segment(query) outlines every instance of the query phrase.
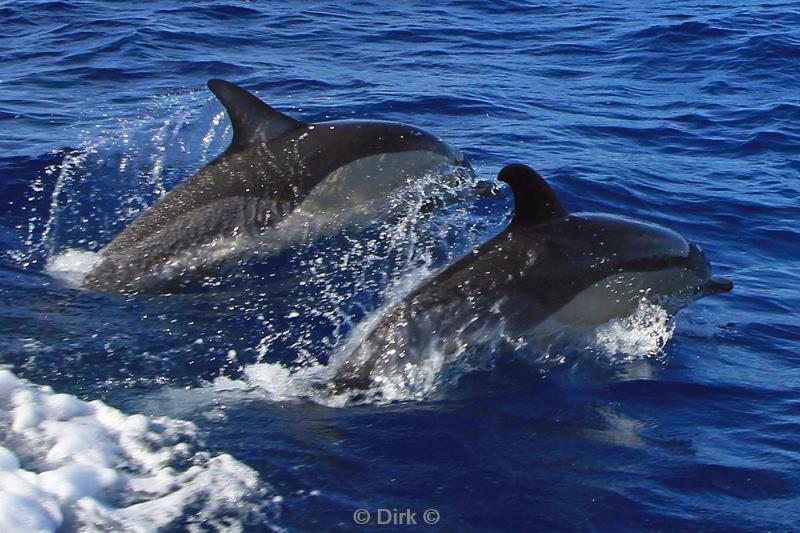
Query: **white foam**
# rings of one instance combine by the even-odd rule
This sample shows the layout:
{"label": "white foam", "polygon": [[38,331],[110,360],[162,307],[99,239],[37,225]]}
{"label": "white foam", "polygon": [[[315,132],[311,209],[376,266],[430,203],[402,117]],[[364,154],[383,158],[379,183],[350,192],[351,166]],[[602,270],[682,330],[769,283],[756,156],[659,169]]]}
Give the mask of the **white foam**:
{"label": "white foam", "polygon": [[0,527],[0,531],[53,531],[57,529],[154,531],[177,525],[188,530],[211,529],[242,530],[245,524],[258,523],[268,527],[278,510],[256,472],[227,454],[212,455],[200,447],[195,426],[185,421],[126,414],[99,401],[85,402],[73,396],[55,393],[49,388],[28,383],[7,370],[0,370]]}
{"label": "white foam", "polygon": [[[236,390],[260,394],[274,401],[303,398],[332,407],[347,406],[357,394],[359,404],[431,399],[458,382],[461,377],[479,368],[487,369],[493,366],[492,355],[501,345],[519,353],[519,358],[529,362],[543,372],[568,364],[579,354],[610,365],[646,361],[663,356],[663,348],[673,334],[675,326],[665,308],[642,299],[631,316],[614,319],[597,328],[559,337],[555,340],[516,338],[506,337],[502,322],[486,327],[471,339],[450,339],[448,351],[433,336],[426,347],[418,349],[425,355],[411,362],[407,358],[391,357],[389,353],[380,358],[371,373],[372,387],[367,391],[335,393],[328,385],[332,382],[339,364],[344,361],[382,318],[383,313],[379,311],[353,329],[347,342],[338,349],[327,366],[317,362],[291,367],[278,363],[259,363],[246,366],[242,379],[219,378],[213,385],[217,392]],[[482,339],[479,346],[474,339]]]}
{"label": "white foam", "polygon": [[45,269],[51,275],[73,286],[79,286],[88,272],[99,262],[101,257],[99,253],[84,250],[72,249],[67,250],[50,258],[47,263]]}
{"label": "white foam", "polygon": [[[324,386],[331,381],[334,374],[331,367],[318,363],[314,363],[294,368],[290,368],[278,363],[258,363],[246,367],[244,379],[240,382],[244,388],[264,396],[273,401],[279,401],[303,398],[332,407],[341,407],[347,405],[349,398],[348,394],[335,395]],[[217,382],[213,385],[217,388]]]}
{"label": "white foam", "polygon": [[[229,391],[235,388],[264,396],[273,401],[296,399],[306,399],[331,407],[343,407],[354,402],[380,404],[402,401],[431,399],[441,391],[442,379],[446,372],[448,384],[452,386],[465,374],[481,366],[486,366],[484,359],[491,358],[492,350],[472,350],[469,341],[449,340],[449,349],[445,350],[440,339],[432,335],[427,346],[418,348],[423,356],[412,361],[400,356],[394,356],[388,352],[380,358],[371,372],[371,388],[365,391],[336,391],[331,386],[339,368],[383,317],[383,313],[379,311],[370,318],[357,325],[350,334],[347,341],[336,350],[326,365],[316,362],[289,367],[279,363],[259,363],[246,366],[241,380],[217,379],[212,386],[219,392]],[[501,323],[491,331],[484,331],[487,344],[506,342]]]}
{"label": "white foam", "polygon": [[613,362],[629,362],[635,360],[651,358],[661,355],[663,348],[673,334],[675,326],[668,313],[663,307],[642,299],[636,309],[630,316],[612,320],[599,328],[594,332],[590,348],[600,351],[604,355]]}

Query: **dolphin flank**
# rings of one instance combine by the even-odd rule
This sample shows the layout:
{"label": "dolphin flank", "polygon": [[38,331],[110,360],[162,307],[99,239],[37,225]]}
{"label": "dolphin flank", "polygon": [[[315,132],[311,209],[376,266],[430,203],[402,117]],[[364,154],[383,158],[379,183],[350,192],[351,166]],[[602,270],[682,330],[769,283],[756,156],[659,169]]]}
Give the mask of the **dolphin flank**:
{"label": "dolphin flank", "polygon": [[408,184],[410,180],[446,165],[469,167],[460,151],[425,131],[399,123],[354,120],[307,124],[280,113],[240,87],[222,80],[210,80],[207,85],[225,107],[233,126],[233,138],[228,150],[168,193],[127,227],[100,252],[100,262],[84,277],[83,286],[92,289],[121,292],[164,289],[184,278],[208,274],[230,257],[249,249],[273,250],[373,216],[386,196]]}
{"label": "dolphin flank", "polygon": [[379,320],[354,347],[331,361],[334,392],[371,389],[388,375],[397,376],[398,368],[413,381],[421,378],[415,373],[432,354],[451,360],[463,346],[483,340],[502,324],[503,332],[514,337],[544,338],[568,331],[584,332],[616,318],[631,315],[643,298],[654,301],[673,314],[695,299],[711,294],[731,291],[733,284],[728,280],[712,278],[710,265],[701,249],[669,229],[642,221],[607,214],[585,213],[569,214],[541,176],[526,165],[514,164],[504,167],[497,178],[511,186],[515,205],[513,218],[504,231],[438,273],[384,313]]}

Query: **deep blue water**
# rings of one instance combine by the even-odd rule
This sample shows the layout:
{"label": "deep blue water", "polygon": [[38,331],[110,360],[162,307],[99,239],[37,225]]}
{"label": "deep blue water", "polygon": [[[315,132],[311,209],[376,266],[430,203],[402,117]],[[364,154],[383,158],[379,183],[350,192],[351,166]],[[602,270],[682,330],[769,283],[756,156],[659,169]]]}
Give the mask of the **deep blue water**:
{"label": "deep blue water", "polygon": [[[83,399],[99,399],[126,412],[187,419],[198,425],[207,449],[230,454],[253,469],[283,499],[273,525],[295,531],[351,530],[355,509],[437,509],[442,531],[587,530],[796,531],[800,522],[800,319],[800,4],[796,3],[580,2],[337,3],[331,2],[191,2],[111,3],[70,1],[0,2],[0,361],[19,376]],[[392,227],[292,249],[252,266],[261,281],[222,281],[219,289],[169,296],[114,296],[77,290],[50,275],[45,266],[66,249],[98,250],[145,207],[224,149],[231,135],[221,107],[205,89],[206,79],[219,77],[240,83],[277,108],[306,121],[365,117],[406,122],[434,132],[462,149],[482,179],[492,179],[508,161],[528,162],[549,180],[569,210],[619,213],[669,226],[702,245],[716,270],[736,283],[733,293],[694,303],[668,325],[634,327],[622,341],[671,332],[663,349],[595,347],[547,365],[495,353],[492,363],[421,399],[341,408],[257,391],[221,391],[210,383],[221,375],[240,380],[248,369],[326,361],[353,324],[373,317],[396,283],[411,283],[500,230],[511,207],[508,191],[448,207],[391,240]],[[355,237],[368,243],[369,254],[347,254]]]}

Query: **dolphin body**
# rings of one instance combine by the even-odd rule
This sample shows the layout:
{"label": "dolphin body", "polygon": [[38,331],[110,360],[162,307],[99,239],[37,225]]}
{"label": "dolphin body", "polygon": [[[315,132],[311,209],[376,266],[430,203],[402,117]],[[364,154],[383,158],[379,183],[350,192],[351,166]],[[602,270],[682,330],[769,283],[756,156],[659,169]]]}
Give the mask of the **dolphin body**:
{"label": "dolphin body", "polygon": [[408,125],[378,121],[333,121],[308,125],[278,112],[244,89],[224,80],[209,80],[208,86],[225,107],[233,126],[233,140],[225,152],[160,199],[101,250],[99,261],[83,280],[84,288],[121,292],[165,289],[178,280],[207,274],[233,255],[256,246],[272,250],[373,216],[386,197],[426,173],[448,165],[470,169],[459,150],[428,133]]}
{"label": "dolphin body", "polygon": [[483,340],[502,324],[502,333],[513,337],[546,338],[566,332],[586,332],[614,318],[629,316],[643,298],[658,301],[671,315],[695,299],[711,294],[731,291],[733,284],[728,280],[712,278],[710,264],[699,246],[687,242],[681,235],[658,225],[608,214],[584,213],[568,214],[543,178],[528,166],[513,164],[502,169],[497,178],[511,186],[515,205],[514,217],[504,231],[449,266],[411,292],[402,302],[388,309],[352,350],[345,350],[332,359],[333,391],[337,394],[355,390],[367,390],[402,372],[407,383],[431,378],[420,370],[428,357],[452,358],[469,344]]}

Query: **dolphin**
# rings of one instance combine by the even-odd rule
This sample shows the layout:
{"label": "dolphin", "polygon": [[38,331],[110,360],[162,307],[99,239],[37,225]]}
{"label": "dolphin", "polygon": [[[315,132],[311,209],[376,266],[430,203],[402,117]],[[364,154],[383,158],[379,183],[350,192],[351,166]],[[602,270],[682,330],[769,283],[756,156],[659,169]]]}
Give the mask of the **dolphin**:
{"label": "dolphin", "polygon": [[331,359],[333,381],[325,386],[337,393],[371,389],[399,371],[410,381],[428,378],[420,370],[426,357],[451,358],[467,345],[485,340],[502,325],[502,333],[513,338],[545,338],[565,332],[586,332],[617,317],[629,316],[644,298],[658,303],[672,315],[695,299],[732,290],[732,282],[711,277],[710,263],[699,246],[687,242],[680,234],[652,223],[609,214],[587,213],[568,213],[547,183],[536,171],[522,164],[511,164],[502,169],[497,178],[510,186],[515,203],[512,219],[503,231],[421,284],[397,304],[389,307],[357,343],[353,342]]}
{"label": "dolphin", "polygon": [[460,150],[421,129],[398,123],[368,120],[344,120],[308,124],[290,117],[270,107],[245,89],[221,79],[209,80],[208,87],[225,108],[233,126],[233,139],[226,151],[161,198],[100,251],[99,260],[83,279],[83,287],[105,291],[128,292],[169,288],[175,281],[207,274],[228,259],[254,247],[272,250],[375,216],[387,197],[427,173],[443,169],[444,164],[471,170]]}

